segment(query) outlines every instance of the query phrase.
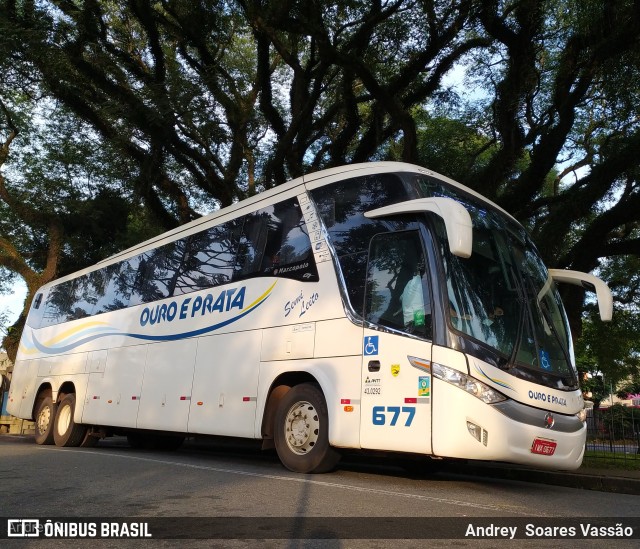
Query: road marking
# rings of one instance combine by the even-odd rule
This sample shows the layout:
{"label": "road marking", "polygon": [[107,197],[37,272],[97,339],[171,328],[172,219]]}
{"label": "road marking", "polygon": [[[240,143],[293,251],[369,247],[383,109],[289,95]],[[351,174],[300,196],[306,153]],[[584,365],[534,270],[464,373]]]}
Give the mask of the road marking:
{"label": "road marking", "polygon": [[38,449],[49,450],[114,457],[131,460],[214,472],[279,481],[293,482],[343,490],[426,501],[493,511],[505,511],[529,517],[547,515],[532,515],[531,509],[506,505],[492,505],[431,496],[386,490],[318,480],[313,480],[300,476],[288,476],[276,475],[201,465],[116,453],[87,450],[80,450],[43,446],[37,446]]}

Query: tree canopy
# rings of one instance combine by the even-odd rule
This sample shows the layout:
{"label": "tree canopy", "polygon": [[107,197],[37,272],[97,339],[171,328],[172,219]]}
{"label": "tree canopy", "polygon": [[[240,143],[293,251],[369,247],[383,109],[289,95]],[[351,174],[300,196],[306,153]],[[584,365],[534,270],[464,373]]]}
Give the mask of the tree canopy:
{"label": "tree canopy", "polygon": [[[21,276],[28,282],[27,306],[38,284],[87,265],[146,234],[174,227],[213,208],[223,206],[307,172],[353,162],[395,158],[421,164],[461,181],[504,207],[528,227],[549,267],[603,271],[620,301],[637,301],[639,276],[622,277],[616,267],[635,265],[640,251],[640,199],[638,149],[640,142],[640,3],[631,0],[351,0],[337,2],[288,0],[41,0],[0,0],[0,134],[2,143],[0,265],[4,277]],[[565,297],[574,331],[578,334],[584,296],[580,290],[568,289]]]}

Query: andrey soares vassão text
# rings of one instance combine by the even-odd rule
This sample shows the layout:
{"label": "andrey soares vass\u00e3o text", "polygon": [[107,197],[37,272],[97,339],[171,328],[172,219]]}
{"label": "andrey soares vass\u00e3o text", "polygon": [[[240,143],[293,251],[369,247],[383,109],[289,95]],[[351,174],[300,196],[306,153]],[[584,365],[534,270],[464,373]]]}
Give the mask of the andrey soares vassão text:
{"label": "andrey soares vass\u00e3o text", "polygon": [[482,526],[469,523],[466,529],[465,537],[488,538],[504,538],[508,539],[523,538],[576,538],[580,539],[587,538],[634,538],[634,527],[626,526],[622,523],[611,525],[594,524],[585,522],[577,525],[564,526],[552,525],[538,525],[528,522],[520,531],[519,526],[491,524]]}

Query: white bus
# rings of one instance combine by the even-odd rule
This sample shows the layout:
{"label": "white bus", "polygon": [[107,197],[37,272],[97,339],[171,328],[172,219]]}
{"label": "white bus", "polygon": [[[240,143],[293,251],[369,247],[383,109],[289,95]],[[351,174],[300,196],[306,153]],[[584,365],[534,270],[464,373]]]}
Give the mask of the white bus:
{"label": "white bus", "polygon": [[127,434],[132,445],[175,447],[187,436],[213,435],[262,439],[264,448],[274,448],[285,467],[303,473],[328,471],[337,465],[341,449],[373,450],[443,458],[504,461],[548,468],[574,469],[581,465],[585,444],[584,404],[575,367],[568,323],[553,279],[582,285],[597,292],[602,319],[611,318],[612,300],[606,284],[590,274],[547,269],[523,227],[505,211],[468,188],[424,168],[402,163],[385,162],[346,166],[304,176],[173,230],[91,267],[42,286],[33,301],[21,341],[10,389],[8,410],[15,416],[36,421],[36,442],[61,446],[90,445],[103,435]]}

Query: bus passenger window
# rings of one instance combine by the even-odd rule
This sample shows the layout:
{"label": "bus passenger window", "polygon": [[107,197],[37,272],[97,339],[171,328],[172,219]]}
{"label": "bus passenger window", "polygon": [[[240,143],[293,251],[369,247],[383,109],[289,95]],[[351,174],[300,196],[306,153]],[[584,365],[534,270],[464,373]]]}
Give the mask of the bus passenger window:
{"label": "bus passenger window", "polygon": [[140,260],[129,300],[129,306],[137,305],[142,303],[146,303],[165,298],[170,296],[168,281],[170,280],[171,268],[171,258],[176,243],[172,243],[144,253],[139,256]]}
{"label": "bus passenger window", "polygon": [[[246,216],[239,244],[234,276],[234,280],[255,276],[281,276],[284,271],[288,277],[317,282],[318,278],[309,237],[299,204],[294,198],[261,209],[254,213]],[[294,266],[292,269],[285,270],[281,268]]]}
{"label": "bus passenger window", "polygon": [[74,314],[76,309],[75,280],[71,280],[59,284],[51,288],[47,300],[42,322],[43,327],[56,324],[77,318],[82,318],[81,314],[77,315]]}
{"label": "bus passenger window", "polygon": [[262,261],[261,272],[268,273],[279,267],[294,265],[309,260],[312,256],[311,244],[302,215],[302,211],[297,201],[292,199],[274,205],[271,223],[269,225],[269,230],[266,248]]}
{"label": "bus passenger window", "polygon": [[419,234],[416,230],[403,232],[377,235],[371,241],[365,299],[365,319],[370,322],[396,330],[430,339],[432,335],[432,320],[425,259]]}
{"label": "bus passenger window", "polygon": [[228,283],[232,280],[233,272],[242,224],[234,220],[188,237],[185,249],[185,256],[182,263],[183,269],[176,277],[173,295],[180,295]]}
{"label": "bus passenger window", "polygon": [[270,215],[264,209],[257,212],[246,216],[239,244],[234,275],[234,280],[246,278],[258,273],[259,272],[266,245],[268,232],[268,224],[270,220]]}
{"label": "bus passenger window", "polygon": [[106,312],[119,310],[127,307],[129,300],[138,265],[137,257],[114,264],[110,265],[91,274],[94,290],[98,296],[93,312],[93,314],[100,314]]}

